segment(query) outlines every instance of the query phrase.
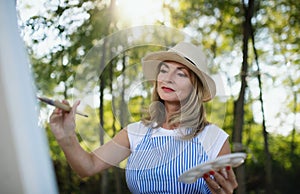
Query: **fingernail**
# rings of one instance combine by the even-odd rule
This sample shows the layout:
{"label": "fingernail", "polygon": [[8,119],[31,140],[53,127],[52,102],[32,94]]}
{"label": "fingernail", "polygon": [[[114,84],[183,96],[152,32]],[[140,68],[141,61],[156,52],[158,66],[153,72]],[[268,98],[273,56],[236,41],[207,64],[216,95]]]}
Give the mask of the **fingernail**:
{"label": "fingernail", "polygon": [[214,175],[216,173],[214,171],[210,171],[209,174]]}
{"label": "fingernail", "polygon": [[210,176],[208,174],[204,174],[203,177],[205,179],[206,179]]}
{"label": "fingernail", "polygon": [[230,170],[232,168],[230,166],[226,166],[226,170]]}

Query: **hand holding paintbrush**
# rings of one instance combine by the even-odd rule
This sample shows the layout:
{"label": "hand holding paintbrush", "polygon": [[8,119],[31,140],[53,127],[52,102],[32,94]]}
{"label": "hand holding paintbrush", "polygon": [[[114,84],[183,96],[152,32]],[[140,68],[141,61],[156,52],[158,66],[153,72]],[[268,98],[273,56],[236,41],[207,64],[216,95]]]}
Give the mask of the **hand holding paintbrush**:
{"label": "hand holding paintbrush", "polygon": [[[68,105],[60,102],[56,100],[52,100],[44,97],[38,97],[39,100],[45,103],[56,107],[68,112],[73,108]],[[78,111],[76,111],[76,114],[86,117],[87,117],[89,116],[85,114]]]}

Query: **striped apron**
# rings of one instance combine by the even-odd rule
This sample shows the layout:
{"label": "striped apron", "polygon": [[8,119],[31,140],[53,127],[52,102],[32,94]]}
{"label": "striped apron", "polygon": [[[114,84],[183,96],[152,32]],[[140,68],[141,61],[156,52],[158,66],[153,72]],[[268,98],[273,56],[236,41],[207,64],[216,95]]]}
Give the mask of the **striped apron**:
{"label": "striped apron", "polygon": [[185,171],[197,165],[207,161],[208,157],[200,142],[198,142],[198,138],[194,138],[191,140],[183,140],[176,136],[160,136],[152,137],[152,130],[150,127],[141,142],[131,154],[128,160],[126,168],[126,179],[128,187],[133,194],[148,194],[152,193],[161,194],[182,194],[186,193],[199,194],[206,194],[210,192],[203,178],[199,178],[194,184],[187,184],[178,182],[178,177]]}

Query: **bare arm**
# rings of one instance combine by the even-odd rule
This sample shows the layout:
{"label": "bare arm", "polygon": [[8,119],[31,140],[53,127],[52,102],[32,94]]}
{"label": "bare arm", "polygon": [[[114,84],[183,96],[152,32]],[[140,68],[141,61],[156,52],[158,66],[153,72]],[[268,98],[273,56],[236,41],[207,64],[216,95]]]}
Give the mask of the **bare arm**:
{"label": "bare arm", "polygon": [[65,155],[68,162],[74,171],[81,177],[85,177],[93,175],[109,167],[118,165],[122,161],[128,157],[130,153],[129,147],[129,143],[126,129],[123,129],[111,140],[91,153],[86,152],[80,145],[76,136],[76,134],[62,140],[58,140],[59,144],[61,147]]}
{"label": "bare arm", "polygon": [[231,153],[230,144],[228,139],[227,138],[223,145],[219,153],[218,152],[218,156],[229,154]]}
{"label": "bare arm", "polygon": [[113,166],[117,166],[118,164],[129,156],[131,152],[130,150],[130,146],[126,127],[120,131],[113,139],[102,146],[96,149],[92,154],[92,158],[94,162],[94,172],[98,172],[108,167]]}
{"label": "bare arm", "polygon": [[[121,130],[114,138],[102,146],[98,148],[93,152],[89,153],[82,148],[79,143],[75,131],[75,115],[76,109],[80,102],[76,102],[72,109],[69,113],[63,111],[59,109],[55,109],[52,114],[50,118],[50,123],[51,129],[58,142],[64,153],[68,162],[72,168],[79,176],[84,177],[90,176],[99,172],[113,165],[116,165],[127,157],[128,157],[130,153],[129,146],[129,142],[126,129]],[[63,102],[67,104],[66,100]]]}

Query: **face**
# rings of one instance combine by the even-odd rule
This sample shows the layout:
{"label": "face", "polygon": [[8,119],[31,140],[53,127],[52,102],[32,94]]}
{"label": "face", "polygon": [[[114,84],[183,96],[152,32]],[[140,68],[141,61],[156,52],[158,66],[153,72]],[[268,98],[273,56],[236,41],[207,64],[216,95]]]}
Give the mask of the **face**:
{"label": "face", "polygon": [[191,76],[189,71],[187,67],[179,63],[172,61],[166,61],[162,63],[157,76],[157,91],[160,98],[166,102],[172,102],[179,103],[187,98],[191,92],[193,88],[190,77]]}

